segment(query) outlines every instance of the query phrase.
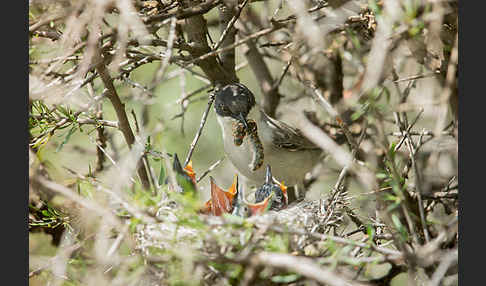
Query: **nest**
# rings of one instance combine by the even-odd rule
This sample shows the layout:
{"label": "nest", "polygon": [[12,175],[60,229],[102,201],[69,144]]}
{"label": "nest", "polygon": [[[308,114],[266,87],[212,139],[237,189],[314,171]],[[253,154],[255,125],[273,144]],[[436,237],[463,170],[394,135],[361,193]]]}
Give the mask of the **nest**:
{"label": "nest", "polygon": [[339,191],[332,194],[326,199],[303,201],[289,205],[286,209],[278,211],[269,211],[262,215],[258,215],[247,218],[242,218],[229,215],[221,216],[199,215],[198,218],[204,223],[204,227],[194,227],[181,223],[181,219],[175,214],[177,207],[171,206],[161,207],[157,214],[159,222],[150,224],[139,225],[136,232],[137,249],[148,258],[153,257],[153,250],[157,249],[162,251],[185,250],[190,250],[209,257],[215,257],[221,255],[226,247],[237,245],[244,246],[254,234],[258,233],[259,239],[264,240],[275,233],[284,235],[288,238],[289,252],[296,252],[303,253],[306,246],[316,241],[316,234],[326,234],[333,228],[339,227],[342,223],[345,209],[348,205],[348,199],[345,192]]}

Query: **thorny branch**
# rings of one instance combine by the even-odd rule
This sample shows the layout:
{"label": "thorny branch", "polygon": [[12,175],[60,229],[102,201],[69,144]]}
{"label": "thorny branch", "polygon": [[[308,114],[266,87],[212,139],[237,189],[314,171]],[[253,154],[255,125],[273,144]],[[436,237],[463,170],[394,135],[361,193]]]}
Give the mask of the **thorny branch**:
{"label": "thorny branch", "polygon": [[[92,1],[58,4],[46,8],[41,1],[30,1],[29,38],[29,97],[30,113],[29,202],[34,201],[38,192],[54,193],[76,206],[68,213],[75,219],[64,226],[76,228],[73,238],[78,239],[85,233],[97,233],[93,244],[71,244],[73,258],[93,257],[95,263],[85,265],[79,279],[72,275],[79,268],[64,256],[56,264],[30,269],[29,277],[41,278],[40,272],[48,271],[76,282],[96,281],[97,273],[103,273],[103,284],[130,284],[148,275],[165,284],[167,278],[183,282],[189,277],[206,284],[267,284],[282,279],[295,279],[291,283],[319,283],[331,285],[388,285],[397,274],[408,272],[409,283],[440,285],[447,276],[457,276],[458,214],[457,148],[428,146],[456,135],[457,118],[452,118],[452,128],[443,128],[448,121],[447,104],[454,110],[457,97],[457,1],[433,1],[406,8],[393,1],[379,1],[373,6],[356,1],[259,1],[257,10],[253,0],[234,1],[206,0],[160,1],[107,1],[98,6]],[[188,165],[203,134],[214,97],[194,96],[218,85],[247,79],[245,74],[236,72],[247,65],[262,90],[264,111],[273,116],[277,105],[308,103],[316,112],[315,117],[297,116],[295,124],[303,134],[329,155],[312,173],[320,200],[312,197],[285,210],[245,219],[204,216],[185,210],[167,189],[183,190],[167,154],[156,138],[137,156],[133,153],[140,149],[127,117],[124,104],[141,106],[144,115],[140,125],[135,118],[136,132],[170,137],[173,130],[166,124],[167,116],[156,109],[159,103],[167,101],[171,79],[180,79],[179,93],[175,97],[183,112],[174,117],[185,116],[194,101],[208,100],[183,164]],[[83,159],[96,163],[96,172],[77,161],[58,168],[76,178],[66,186],[49,175],[59,163],[45,158],[44,145],[62,129],[92,125],[95,135],[88,138],[93,149],[75,146],[71,150],[83,150]],[[199,191],[206,191],[203,179],[223,161],[213,157],[206,162],[193,162],[205,171],[195,177]],[[369,279],[362,270],[383,263],[391,263],[391,270],[381,278]],[[117,162],[123,151],[111,128],[120,130],[130,154],[128,162]],[[135,169],[146,189],[152,184],[159,192],[152,194],[139,192],[132,178]],[[148,158],[161,161],[160,175],[151,168]],[[280,103],[281,94],[292,94],[295,100]],[[419,82],[433,86],[416,93]],[[72,165],[91,171],[83,177]],[[134,87],[131,97],[123,97],[127,87]],[[405,45],[412,53],[411,57],[398,48]],[[202,82],[203,86],[192,89],[193,80]],[[155,72],[148,76],[150,63],[155,63]],[[294,220],[286,224],[280,220],[286,215]],[[106,158],[115,167],[102,167]],[[100,47],[100,54],[93,57],[94,47]],[[247,62],[240,62],[239,52],[246,56]],[[333,184],[324,184],[332,173]],[[435,122],[436,130],[430,130],[429,122]],[[105,186],[107,181],[114,182],[114,188]],[[123,178],[106,175],[111,171]],[[114,111],[115,120],[110,119],[110,110]],[[212,17],[209,13],[219,12],[219,17]],[[312,98],[306,96],[306,89],[312,92]],[[70,144],[66,135],[62,144]],[[227,170],[217,170],[230,177]],[[131,271],[133,264],[141,271]],[[171,267],[182,270],[174,274]]]}

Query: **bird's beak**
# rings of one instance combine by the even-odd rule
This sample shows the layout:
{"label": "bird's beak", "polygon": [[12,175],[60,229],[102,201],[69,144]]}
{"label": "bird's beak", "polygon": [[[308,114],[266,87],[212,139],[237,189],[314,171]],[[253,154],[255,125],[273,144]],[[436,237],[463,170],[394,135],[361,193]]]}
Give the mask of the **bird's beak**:
{"label": "bird's beak", "polygon": [[242,113],[240,113],[237,115],[237,119],[244,125],[246,130],[248,130],[249,129],[248,124],[245,117],[244,117]]}
{"label": "bird's beak", "polygon": [[235,174],[234,179],[232,184],[228,190],[228,192],[232,195],[233,195],[232,199],[237,193],[238,187],[238,176],[239,175]]}
{"label": "bird's beak", "polygon": [[267,165],[266,169],[265,182],[267,184],[272,184],[272,176],[271,169],[270,165]]}
{"label": "bird's beak", "polygon": [[272,196],[273,198],[274,193],[272,192],[269,196],[262,201],[263,202],[253,204],[249,203],[248,202],[248,206],[250,210],[252,216],[255,215],[260,215],[264,214],[267,210],[269,210],[271,203],[270,203]]}
{"label": "bird's beak", "polygon": [[176,153],[174,154],[173,169],[180,174],[183,174],[184,172],[184,171],[178,157]]}

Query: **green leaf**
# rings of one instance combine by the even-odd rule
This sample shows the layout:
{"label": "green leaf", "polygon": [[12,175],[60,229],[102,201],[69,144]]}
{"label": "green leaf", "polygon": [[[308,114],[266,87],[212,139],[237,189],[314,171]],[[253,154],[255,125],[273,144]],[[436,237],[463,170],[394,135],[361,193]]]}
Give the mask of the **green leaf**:
{"label": "green leaf", "polygon": [[366,229],[367,229],[368,240],[370,243],[374,241],[373,240],[375,234],[375,230],[373,226],[371,225],[367,225]]}
{"label": "green leaf", "polygon": [[131,219],[130,217],[130,222],[129,229],[131,233],[134,233],[136,230],[136,226],[141,223],[141,220],[133,217]]}
{"label": "green leaf", "polygon": [[385,95],[387,103],[389,103],[391,98],[391,93],[389,89],[385,87],[383,87],[383,92]]}
{"label": "green leaf", "polygon": [[362,109],[355,111],[351,116],[351,120],[354,121],[355,121],[361,117],[364,113]]}
{"label": "green leaf", "polygon": [[274,235],[270,235],[268,240],[265,246],[265,250],[275,252],[283,253],[287,253],[289,248],[289,244],[288,237],[285,236],[280,234],[272,234]]}
{"label": "green leaf", "polygon": [[44,145],[48,142],[51,137],[51,133],[50,132],[48,133],[40,138],[39,138],[33,143],[32,148],[36,148],[40,149],[40,147]]}
{"label": "green leaf", "polygon": [[51,215],[51,213],[47,210],[42,210],[41,213],[46,217],[50,217]]}
{"label": "green leaf", "polygon": [[384,179],[388,177],[389,176],[385,173],[378,173],[374,176],[376,176],[376,178],[380,179]]}
{"label": "green leaf", "polygon": [[60,105],[56,107],[58,108],[57,109],[60,113],[61,111],[61,114],[67,117],[70,117],[70,110]]}
{"label": "green leaf", "polygon": [[56,153],[60,151],[64,145],[65,144],[68,142],[72,134],[77,130],[76,126],[72,126],[72,127],[68,132],[65,138],[61,144],[56,148]]}
{"label": "green leaf", "polygon": [[279,283],[291,283],[297,281],[301,276],[298,274],[290,274],[286,275],[280,275],[274,276],[271,278],[272,282]]}
{"label": "green leaf", "polygon": [[163,185],[165,180],[165,173],[164,164],[165,163],[161,162],[161,166],[159,176],[158,183],[159,185]]}
{"label": "green leaf", "polygon": [[376,0],[371,0],[367,2],[369,3],[368,4],[370,9],[375,15],[376,16],[380,15],[381,13],[381,9],[378,5]]}
{"label": "green leaf", "polygon": [[407,230],[405,228],[396,214],[392,214],[391,218],[396,228],[397,228],[401,235],[404,240],[407,240],[408,236]]}

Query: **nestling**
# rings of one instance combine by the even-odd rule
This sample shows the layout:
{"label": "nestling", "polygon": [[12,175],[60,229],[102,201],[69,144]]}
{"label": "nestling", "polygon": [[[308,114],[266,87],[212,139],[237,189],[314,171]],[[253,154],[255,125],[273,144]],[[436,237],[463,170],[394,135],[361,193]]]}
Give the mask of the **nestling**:
{"label": "nestling", "polygon": [[237,191],[232,203],[233,206],[232,213],[234,215],[242,217],[249,217],[255,215],[261,215],[268,211],[270,208],[272,200],[275,194],[273,192],[269,194],[266,198],[261,201],[257,203],[251,203],[246,200],[245,197],[243,186],[239,185],[236,179],[236,189]]}
{"label": "nestling", "polygon": [[269,196],[273,193],[274,194],[270,202],[270,210],[275,210],[277,211],[287,207],[288,203],[287,188],[283,183],[278,182],[274,182],[271,170],[271,166],[267,164],[266,170],[265,181],[262,186],[257,189],[255,193],[255,202],[259,203],[265,200]]}

